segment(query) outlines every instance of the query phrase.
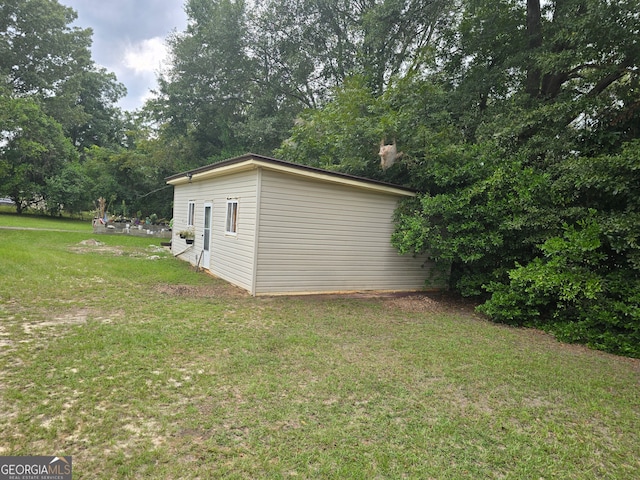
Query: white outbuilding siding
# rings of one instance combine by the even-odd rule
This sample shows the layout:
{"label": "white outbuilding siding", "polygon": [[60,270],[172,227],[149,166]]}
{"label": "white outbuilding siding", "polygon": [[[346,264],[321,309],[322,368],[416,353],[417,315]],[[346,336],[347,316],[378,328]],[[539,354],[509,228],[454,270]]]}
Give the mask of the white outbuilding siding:
{"label": "white outbuilding siding", "polygon": [[[172,242],[172,251],[176,254],[187,249],[180,257],[195,265],[200,261],[200,266],[207,269],[213,274],[247,290],[251,291],[253,283],[254,271],[253,252],[254,254],[256,215],[256,171],[252,170],[222,177],[212,181],[193,181],[177,186],[174,190],[174,222]],[[213,209],[211,243],[210,247],[211,255],[209,264],[205,265],[201,258],[203,250],[204,203],[211,203]],[[228,199],[236,199],[238,203],[238,216],[239,220],[238,231],[236,235],[225,234],[225,219]],[[188,202],[195,202],[195,242],[191,248],[186,249],[187,245],[177,234],[181,231],[187,229]]]}
{"label": "white outbuilding siding", "polygon": [[374,192],[348,186],[283,175],[277,172],[265,170],[262,175],[260,203],[260,232],[258,243],[256,294],[279,292],[287,293],[365,290],[415,290],[423,287],[426,275],[422,262],[409,256],[400,256],[390,243],[393,226],[393,214],[398,202],[399,196]]}
{"label": "white outbuilding siding", "polygon": [[[247,290],[253,295],[319,293],[365,291],[414,291],[424,289],[430,268],[423,258],[399,255],[389,242],[394,228],[393,215],[399,200],[415,194],[400,187],[249,154],[244,156],[170,177],[166,181],[174,186],[174,233],[172,241],[173,252],[194,265],[198,263],[215,275]],[[207,264],[203,251],[204,204],[213,206],[210,260]],[[177,234],[187,228],[189,201],[195,204],[195,244],[190,248]],[[237,230],[232,233],[227,231],[227,202],[237,202]]]}

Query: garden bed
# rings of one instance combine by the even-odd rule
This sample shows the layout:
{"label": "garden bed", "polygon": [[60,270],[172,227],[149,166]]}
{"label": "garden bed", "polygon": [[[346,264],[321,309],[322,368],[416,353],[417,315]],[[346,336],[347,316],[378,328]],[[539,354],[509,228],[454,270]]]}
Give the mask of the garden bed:
{"label": "garden bed", "polygon": [[168,225],[134,225],[130,223],[118,222],[111,222],[106,224],[100,223],[99,219],[94,219],[93,226],[93,233],[98,234],[118,234],[138,236],[143,237],[166,238],[171,238],[172,234],[171,230]]}

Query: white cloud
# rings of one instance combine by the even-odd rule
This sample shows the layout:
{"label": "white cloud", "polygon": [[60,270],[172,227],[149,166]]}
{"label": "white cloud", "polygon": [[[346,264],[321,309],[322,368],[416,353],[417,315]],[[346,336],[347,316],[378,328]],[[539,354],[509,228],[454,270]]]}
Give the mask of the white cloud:
{"label": "white cloud", "polygon": [[161,70],[161,66],[166,63],[168,56],[168,51],[163,37],[153,37],[128,46],[125,49],[123,62],[126,68],[131,69],[137,75],[144,75],[155,74]]}
{"label": "white cloud", "polygon": [[123,109],[132,110],[140,107],[150,94],[149,90],[157,87],[157,78],[170,63],[164,43],[164,38],[173,30],[181,31],[187,26],[187,17],[183,6],[186,0],[110,0],[106,2],[100,2],[96,0],[58,0],[64,4],[70,6],[78,12],[78,18],[74,25],[84,28],[91,27],[94,31],[92,48],[93,60],[98,64],[117,75],[118,80],[126,86],[129,94],[118,103]]}

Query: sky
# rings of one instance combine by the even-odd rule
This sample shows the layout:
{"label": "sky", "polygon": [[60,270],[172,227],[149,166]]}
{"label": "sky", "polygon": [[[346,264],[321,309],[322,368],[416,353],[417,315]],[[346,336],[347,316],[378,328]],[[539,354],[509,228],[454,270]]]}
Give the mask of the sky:
{"label": "sky", "polygon": [[185,0],[58,0],[60,4],[73,8],[79,16],[73,25],[85,28],[89,27],[93,29],[92,57],[95,63],[116,74],[118,81],[126,86],[128,93],[119,103],[120,108],[132,111],[142,106],[144,102],[150,95],[150,90],[155,88],[157,73],[166,57],[165,39],[173,30],[182,31],[186,28],[187,20],[183,5]]}

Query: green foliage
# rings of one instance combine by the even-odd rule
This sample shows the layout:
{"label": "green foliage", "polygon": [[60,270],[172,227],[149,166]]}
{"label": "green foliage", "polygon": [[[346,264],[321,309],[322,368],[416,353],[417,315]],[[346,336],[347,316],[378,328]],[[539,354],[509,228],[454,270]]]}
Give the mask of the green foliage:
{"label": "green foliage", "polygon": [[[393,242],[402,253],[428,252],[433,259],[452,264],[451,286],[465,295],[489,295],[488,302],[479,309],[496,321],[544,327],[566,341],[577,341],[618,353],[638,356],[640,324],[638,297],[640,284],[639,243],[640,234],[638,141],[626,145],[620,154],[595,157],[573,157],[556,164],[545,173],[532,167],[525,167],[526,159],[519,162],[489,144],[466,149],[468,159],[459,151],[456,155],[436,157],[430,169],[434,193],[406,203],[398,212]],[[563,234],[558,227],[564,222]]]}
{"label": "green foliage", "polygon": [[164,178],[175,172],[175,165],[171,163],[163,164],[157,161],[163,156],[157,141],[142,141],[137,144],[135,149],[110,149],[95,147],[85,151],[85,160],[83,164],[83,170],[89,181],[88,191],[92,205],[100,196],[108,200],[107,210],[111,214],[124,214],[123,201],[129,213],[140,211],[140,216],[145,217],[154,213],[163,218],[171,218],[172,196],[173,190],[164,184]]}
{"label": "green foliage", "polygon": [[0,8],[0,70],[3,80],[19,96],[30,95],[49,96],[56,85],[65,81],[76,73],[91,65],[89,48],[91,43],[91,30],[69,26],[78,17],[72,9],[51,0],[4,0]]}
{"label": "green foliage", "polygon": [[481,295],[483,284],[503,278],[508,270],[518,261],[527,261],[534,257],[535,246],[550,230],[549,222],[554,216],[542,207],[541,201],[549,187],[549,179],[516,159],[507,157],[494,144],[480,144],[473,146],[453,146],[433,154],[425,166],[425,178],[431,186],[431,192],[420,196],[419,204],[398,210],[396,228],[391,241],[403,253],[428,253],[434,260],[452,263],[451,287],[466,295]]}
{"label": "green foliage", "polygon": [[61,170],[57,175],[49,177],[45,180],[45,184],[44,195],[46,199],[46,209],[51,215],[58,214],[63,208],[67,213],[77,214],[89,210],[93,200],[89,195],[90,190],[89,185],[89,180],[82,165],[77,160],[64,165]]}
{"label": "green foliage", "polygon": [[186,31],[174,34],[168,39],[174,60],[168,72],[159,79],[159,94],[157,99],[150,101],[146,108],[152,116],[164,125],[160,132],[166,142],[188,141],[194,150],[195,158],[186,159],[196,166],[226,150],[236,151],[240,146],[234,126],[240,122],[247,108],[253,76],[252,60],[248,57],[246,45],[248,34],[245,5],[242,0],[226,0],[214,1],[192,0],[187,2],[185,8],[190,21]]}
{"label": "green foliage", "polygon": [[[412,75],[398,80],[390,85],[382,95],[375,94],[364,76],[347,77],[342,87],[335,89],[332,101],[321,109],[309,109],[298,118],[290,136],[275,153],[279,157],[296,162],[419,188],[424,186],[429,170],[425,168],[425,152],[432,151],[436,152],[449,147],[449,141],[453,141],[451,130],[447,123],[447,112],[443,110],[445,95],[440,86]],[[381,170],[378,153],[381,141],[388,143],[396,142],[403,155],[400,161],[386,171]]]}
{"label": "green foliage", "polygon": [[[159,79],[159,97],[146,105],[161,125],[164,142],[187,141],[196,158],[184,158],[184,162],[201,163],[249,151],[270,155],[285,139],[295,120],[306,121],[311,113],[300,114],[305,108],[314,109],[324,105],[336,89],[341,90],[352,76],[358,76],[370,94],[379,95],[400,72],[418,70],[431,60],[429,49],[448,2],[410,2],[403,0],[381,2],[355,2],[351,0],[316,1],[268,0],[251,9],[241,0],[191,0],[185,5],[190,21],[186,31],[174,35],[168,40],[175,61],[166,75]],[[345,160],[351,170],[363,170],[362,153],[352,152]],[[368,153],[381,141],[379,132],[373,143],[362,149]],[[315,161],[328,166],[338,161],[325,159]],[[327,158],[338,151],[326,151],[321,154]],[[345,91],[354,91],[353,86],[345,85]]]}
{"label": "green foliage", "polygon": [[57,173],[65,162],[73,160],[77,155],[71,143],[64,135],[61,125],[44,113],[35,101],[24,98],[11,98],[0,95],[0,116],[2,128],[0,143],[0,171],[4,172],[0,180],[0,195],[8,196],[15,202],[18,212],[44,199],[46,180]]}
{"label": "green foliage", "polygon": [[383,135],[379,127],[379,112],[382,103],[373,96],[362,77],[354,77],[346,80],[344,85],[336,90],[334,100],[319,110],[307,110],[297,120],[291,136],[276,153],[279,157],[292,161],[327,169],[337,170],[358,175],[365,175],[374,171],[378,144]]}
{"label": "green foliage", "polygon": [[90,57],[91,30],[71,26],[77,16],[73,10],[53,0],[8,0],[0,6],[0,145],[0,195],[11,197],[15,201],[18,212],[35,205],[56,215],[61,209],[77,211],[87,208],[88,178],[84,175],[81,154],[83,149],[95,145],[113,146],[121,144],[123,127],[119,111],[114,105],[125,91],[113,74],[95,66]]}
{"label": "green foliage", "polygon": [[552,237],[541,245],[542,256],[509,272],[510,283],[492,282],[486,289],[492,293],[492,298],[478,309],[497,321],[519,325],[540,326],[552,332],[561,340],[585,343],[594,347],[626,355],[640,357],[640,276],[637,271],[626,268],[610,269],[606,267],[608,257],[601,241],[602,229],[595,219],[595,210],[591,219],[578,222],[577,227],[564,225],[565,232],[562,237]]}
{"label": "green foliage", "polygon": [[57,87],[56,95],[45,99],[44,103],[46,111],[59,121],[62,125],[66,134],[71,140],[78,150],[96,145],[105,147],[121,145],[124,126],[124,121],[119,110],[115,105],[126,93],[125,87],[117,81],[115,75],[102,68],[91,67],[77,73]]}
{"label": "green foliage", "polygon": [[[323,109],[306,111],[277,154],[291,160],[408,185],[423,192],[417,199],[408,200],[398,209],[392,242],[402,254],[425,254],[451,272],[450,285],[456,291],[488,300],[481,310],[497,321],[542,326],[567,341],[578,341],[619,353],[638,355],[637,296],[640,234],[639,185],[640,148],[638,141],[623,143],[638,136],[637,91],[639,85],[636,42],[621,33],[638,30],[638,19],[630,2],[603,5],[599,0],[583,2],[526,2],[470,0],[461,2],[459,11],[452,7],[449,27],[438,40],[446,45],[428,71],[393,77],[382,91],[376,90],[367,75],[347,79]],[[395,139],[404,155],[399,164],[384,173],[378,166],[376,148],[380,138]],[[384,10],[371,11],[371,20]],[[611,29],[605,33],[601,26],[611,24]]]}
{"label": "green foliage", "polygon": [[573,225],[565,224],[563,236],[553,236],[540,246],[542,254],[527,264],[523,263],[509,273],[509,282],[491,282],[486,286],[492,297],[480,310],[497,320],[510,323],[541,326],[564,340],[586,343],[595,347],[627,355],[640,356],[640,253],[639,249],[640,227],[640,181],[639,142],[635,141],[624,146],[620,154],[571,158],[555,167],[552,189],[559,204],[569,207],[573,217],[584,217]]}

